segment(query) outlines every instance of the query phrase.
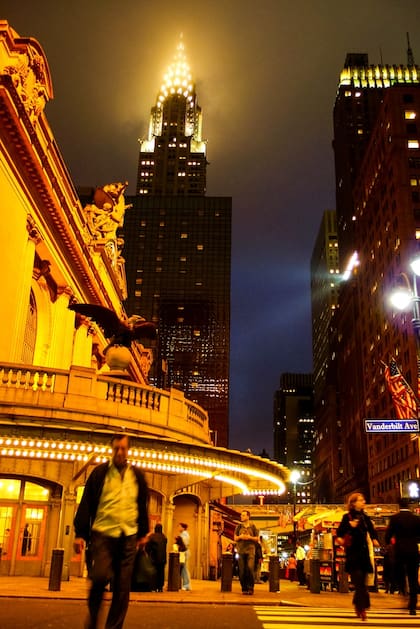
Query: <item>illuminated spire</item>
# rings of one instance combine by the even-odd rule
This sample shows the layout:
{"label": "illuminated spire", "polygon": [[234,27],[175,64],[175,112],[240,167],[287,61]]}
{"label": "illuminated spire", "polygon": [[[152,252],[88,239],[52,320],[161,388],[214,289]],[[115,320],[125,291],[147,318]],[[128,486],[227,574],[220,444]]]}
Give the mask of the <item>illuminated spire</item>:
{"label": "illuminated spire", "polygon": [[164,100],[169,96],[173,94],[177,94],[184,95],[188,101],[192,101],[194,87],[192,82],[192,78],[189,65],[186,58],[184,42],[182,33],[181,33],[175,56],[173,61],[169,66],[163,78],[163,82],[159,91],[157,106],[160,107]]}
{"label": "illuminated spire", "polygon": [[409,66],[413,66],[415,65],[413,52],[410,45],[409,34],[407,31],[407,46],[408,44],[407,53],[407,65]]}

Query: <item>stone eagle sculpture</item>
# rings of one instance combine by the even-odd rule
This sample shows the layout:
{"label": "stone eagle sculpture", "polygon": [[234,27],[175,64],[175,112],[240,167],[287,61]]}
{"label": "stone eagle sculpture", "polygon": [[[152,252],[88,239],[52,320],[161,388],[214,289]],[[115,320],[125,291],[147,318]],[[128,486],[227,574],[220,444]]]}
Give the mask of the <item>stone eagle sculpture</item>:
{"label": "stone eagle sculpture", "polygon": [[157,335],[156,327],[152,322],[146,321],[143,317],[136,315],[131,316],[125,320],[120,319],[115,312],[105,307],[100,305],[82,303],[69,305],[69,309],[78,313],[95,321],[102,330],[109,341],[108,345],[104,351],[104,355],[110,347],[117,346],[122,346],[130,348],[132,341],[152,340],[156,339]]}

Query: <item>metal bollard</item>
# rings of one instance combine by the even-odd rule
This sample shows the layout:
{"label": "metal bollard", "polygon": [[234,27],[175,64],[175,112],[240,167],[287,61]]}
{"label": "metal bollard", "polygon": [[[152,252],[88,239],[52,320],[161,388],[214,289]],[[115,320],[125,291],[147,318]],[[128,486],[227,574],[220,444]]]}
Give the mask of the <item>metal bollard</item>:
{"label": "metal bollard", "polygon": [[167,591],[179,591],[180,587],[180,571],[179,552],[169,552],[168,577],[168,584]]}
{"label": "metal bollard", "polygon": [[320,593],[320,559],[310,559],[310,593]]}
{"label": "metal bollard", "polygon": [[338,565],[338,591],[341,593],[347,593],[349,592],[349,588],[348,575],[345,570],[345,563],[344,561],[340,561]]}
{"label": "metal bollard", "polygon": [[64,553],[64,549],[53,549],[52,552],[49,581],[49,585],[48,589],[51,591],[60,591],[61,587],[61,582],[63,565]]}
{"label": "metal bollard", "polygon": [[280,570],[279,557],[276,555],[271,555],[269,558],[269,592],[276,592],[280,591]]}
{"label": "metal bollard", "polygon": [[232,553],[222,553],[221,574],[221,592],[232,592],[233,565],[233,557]]}

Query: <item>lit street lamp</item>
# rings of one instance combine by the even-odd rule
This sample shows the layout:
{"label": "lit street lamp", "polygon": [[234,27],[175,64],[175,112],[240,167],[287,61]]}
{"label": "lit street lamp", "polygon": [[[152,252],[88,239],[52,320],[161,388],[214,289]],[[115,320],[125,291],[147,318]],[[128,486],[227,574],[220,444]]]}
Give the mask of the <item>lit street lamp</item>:
{"label": "lit street lamp", "polygon": [[412,272],[412,281],[411,286],[408,276],[404,273],[399,274],[404,280],[405,286],[400,286],[394,290],[390,297],[391,304],[398,310],[406,310],[410,305],[412,308],[413,316],[412,321],[412,325],[415,337],[416,343],[417,358],[420,359],[420,311],[419,302],[420,300],[417,285],[417,278],[420,274],[420,256],[411,262],[410,265]]}
{"label": "lit street lamp", "polygon": [[296,497],[297,495],[296,490],[296,486],[298,481],[300,477],[300,472],[297,470],[292,470],[290,474],[290,481],[293,485],[293,514],[295,517],[296,513]]}

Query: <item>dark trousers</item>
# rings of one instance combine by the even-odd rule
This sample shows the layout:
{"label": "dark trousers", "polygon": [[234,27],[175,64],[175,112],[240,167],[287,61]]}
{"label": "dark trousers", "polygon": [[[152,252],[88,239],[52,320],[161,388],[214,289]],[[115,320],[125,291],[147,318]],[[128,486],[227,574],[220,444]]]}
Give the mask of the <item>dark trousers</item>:
{"label": "dark trousers", "polygon": [[400,585],[405,589],[405,580],[407,576],[409,592],[409,604],[408,608],[411,610],[415,610],[417,605],[418,581],[418,575],[419,559],[417,553],[397,553],[395,560],[395,565],[397,580]]}
{"label": "dark trousers", "polygon": [[155,581],[155,585],[157,590],[163,590],[164,584],[164,578],[165,564],[163,563],[155,563],[154,565],[156,570]]}
{"label": "dark trousers", "polygon": [[304,561],[303,559],[301,560],[297,560],[297,576],[299,583],[299,585],[304,585],[306,584],[305,577],[304,565]]}
{"label": "dark trousers", "polygon": [[353,603],[357,611],[363,611],[370,608],[370,598],[368,588],[366,585],[366,581],[367,573],[361,570],[353,570],[350,575],[351,577],[351,581],[355,589],[354,590]]}
{"label": "dark trousers", "polygon": [[241,584],[242,592],[247,592],[254,589],[254,574],[255,556],[255,552],[250,552],[248,553],[243,553],[239,554],[238,562],[239,574],[239,579]]}
{"label": "dark trousers", "polygon": [[137,540],[136,535],[114,538],[103,535],[93,530],[90,547],[92,555],[92,567],[90,577],[92,582],[88,598],[89,619],[85,629],[97,629],[98,618],[104,591],[108,583],[112,580],[112,599],[106,622],[105,629],[122,629],[129,602],[131,581],[136,551]]}

